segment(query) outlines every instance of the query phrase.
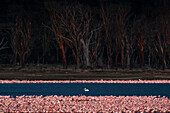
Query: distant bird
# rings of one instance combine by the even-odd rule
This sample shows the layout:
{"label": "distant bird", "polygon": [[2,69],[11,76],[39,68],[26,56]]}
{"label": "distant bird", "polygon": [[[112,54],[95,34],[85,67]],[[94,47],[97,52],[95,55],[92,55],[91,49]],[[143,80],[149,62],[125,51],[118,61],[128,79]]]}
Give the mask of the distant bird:
{"label": "distant bird", "polygon": [[87,92],[90,90],[86,88],[85,89],[84,87],[84,91]]}

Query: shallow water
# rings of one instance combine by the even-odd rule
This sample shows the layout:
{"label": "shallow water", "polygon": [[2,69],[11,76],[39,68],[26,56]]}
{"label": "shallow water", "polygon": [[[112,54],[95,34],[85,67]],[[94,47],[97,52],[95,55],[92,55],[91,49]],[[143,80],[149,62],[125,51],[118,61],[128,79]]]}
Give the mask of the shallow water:
{"label": "shallow water", "polygon": [[[170,98],[170,84],[166,83],[159,84],[155,84],[147,83],[148,84],[142,83],[140,83],[136,84],[134,83],[130,84],[132,83],[125,84],[127,83],[120,84],[122,83],[34,83],[14,83],[10,84],[0,84],[0,95],[10,95],[16,97],[14,96],[27,95],[41,95],[45,96],[50,95],[57,95],[70,96],[77,95],[96,96],[111,96],[109,95],[118,96],[159,96],[157,95],[164,96]],[[84,88],[88,88],[89,90],[87,93],[86,91],[85,93]]]}

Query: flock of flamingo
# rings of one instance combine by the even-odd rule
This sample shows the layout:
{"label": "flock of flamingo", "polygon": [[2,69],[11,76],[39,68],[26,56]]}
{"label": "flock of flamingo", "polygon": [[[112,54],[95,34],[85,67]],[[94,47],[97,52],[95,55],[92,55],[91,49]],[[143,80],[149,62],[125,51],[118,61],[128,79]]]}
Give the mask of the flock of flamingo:
{"label": "flock of flamingo", "polygon": [[18,96],[15,98],[8,96],[0,96],[0,112],[51,112],[49,113],[58,112],[107,112],[120,113],[124,112],[129,113],[140,113],[145,112],[149,113],[153,112],[160,112],[165,113],[170,112],[170,101],[169,99],[165,97],[147,96],[138,96],[140,97],[134,96],[118,96],[120,97],[112,96],[98,96],[100,97],[94,96],[64,96],[66,97],[54,95],[55,96],[44,96],[46,97],[40,96],[28,96],[22,95],[24,96]]}
{"label": "flock of flamingo", "polygon": [[[36,96],[38,95],[31,96],[25,95],[13,97],[11,96],[4,96],[0,95],[0,113],[3,112],[34,112],[51,112],[49,113],[58,112],[71,112],[69,113],[76,112],[107,112],[120,113],[124,112],[129,113],[153,113],[157,112],[166,113],[170,113],[170,99],[164,96],[163,97],[159,96],[106,96],[83,96],[85,95],[77,96],[59,96],[55,95],[47,96]],[[68,81],[31,81],[21,80],[23,81],[15,80],[0,80],[0,83],[170,83],[170,80],[132,80],[122,81],[118,80],[114,81],[97,80],[93,81],[89,80],[89,81],[84,80]],[[83,90],[87,90],[89,89],[85,89]]]}
{"label": "flock of flamingo", "polygon": [[49,81],[51,80],[46,81],[42,80],[34,80],[36,81],[30,80],[32,81],[26,80],[20,80],[22,81],[18,80],[0,80],[0,83],[170,83],[170,80],[142,80],[138,79],[140,80],[53,80]]}

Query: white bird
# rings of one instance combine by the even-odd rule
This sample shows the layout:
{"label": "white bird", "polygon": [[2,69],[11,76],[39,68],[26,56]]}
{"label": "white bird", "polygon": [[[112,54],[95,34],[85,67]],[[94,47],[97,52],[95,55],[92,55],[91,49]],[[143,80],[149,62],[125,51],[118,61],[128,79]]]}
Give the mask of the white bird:
{"label": "white bird", "polygon": [[86,88],[85,89],[84,87],[84,91],[87,92],[90,90]]}

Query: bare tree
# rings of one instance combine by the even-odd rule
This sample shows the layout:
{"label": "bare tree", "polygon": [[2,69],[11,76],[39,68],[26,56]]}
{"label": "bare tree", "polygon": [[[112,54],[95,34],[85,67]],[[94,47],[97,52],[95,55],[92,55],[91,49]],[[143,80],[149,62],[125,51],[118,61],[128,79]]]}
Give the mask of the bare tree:
{"label": "bare tree", "polygon": [[132,67],[133,63],[132,62],[133,58],[132,58],[134,54],[135,49],[136,51],[135,47],[135,43],[134,30],[133,28],[134,24],[133,26],[134,22],[132,20],[127,27],[129,29],[126,29],[126,35],[125,39],[126,45],[126,49],[125,62],[127,62],[126,66],[127,64],[127,68],[128,68],[132,69],[133,65]]}
{"label": "bare tree", "polygon": [[[129,49],[129,45],[130,47],[127,33],[127,27],[130,17],[131,17],[130,12],[130,8],[128,5],[122,4],[113,4],[115,5],[110,5],[106,7],[106,6],[101,5],[102,13],[101,13],[102,15],[104,26],[106,38],[105,37],[107,51],[108,59],[108,64],[111,64],[113,55],[114,52],[115,56],[115,64],[117,69],[118,57],[119,53],[121,53],[121,60],[122,68],[124,68],[126,59],[126,57],[127,55],[128,61],[128,65],[130,64],[129,55],[130,48]],[[125,50],[126,48],[126,51]],[[125,54],[126,52],[126,55]]]}
{"label": "bare tree", "polygon": [[155,35],[154,30],[153,25],[154,27],[153,22],[149,22],[152,20],[149,21],[148,19],[146,23],[147,24],[145,29],[146,33],[146,40],[147,44],[146,42],[146,48],[148,52],[147,56],[148,58],[148,67],[151,68],[152,58],[154,55],[153,39],[154,36],[155,38]]}
{"label": "bare tree", "polygon": [[[94,16],[91,12],[87,7],[84,7],[78,3],[73,3],[73,4],[63,7],[62,10],[58,10],[58,13],[52,14],[51,20],[53,24],[52,29],[56,36],[61,49],[64,48],[63,43],[65,42],[67,45],[72,51],[74,57],[75,57],[77,64],[78,69],[79,67],[81,62],[80,59],[80,55],[82,51],[85,59],[85,63],[86,67],[90,66],[90,58],[92,59],[95,53],[94,51],[90,52],[92,55],[90,56],[89,51],[90,51],[89,47],[91,43],[91,39],[95,37],[97,37],[97,30],[100,29],[100,26],[95,25],[93,18]],[[98,45],[97,43],[96,48],[97,50]]]}
{"label": "bare tree", "polygon": [[156,32],[156,37],[152,37],[154,38],[153,40],[154,48],[156,52],[159,57],[161,62],[162,62],[163,66],[163,69],[166,69],[167,68],[166,57],[166,52],[168,40],[168,36],[170,36],[169,33],[169,28],[168,30],[169,24],[168,26],[169,21],[167,17],[165,16],[167,15],[160,15],[160,16],[156,18],[155,24],[156,30],[155,28]]}
{"label": "bare tree", "polygon": [[146,26],[145,19],[146,19],[144,15],[141,16],[134,21],[134,24],[133,29],[134,37],[136,40],[136,44],[138,55],[140,62],[141,68],[144,68],[144,63],[145,65],[144,58],[144,49],[146,42],[146,36],[147,38],[146,34],[147,36],[146,31]]}
{"label": "bare tree", "polygon": [[[120,4],[116,7],[115,12],[115,26],[118,33],[117,34],[118,39],[120,43],[121,51],[121,63],[123,70],[125,66],[126,56],[128,56],[127,59],[128,57],[128,66],[130,62],[129,63],[129,54],[130,48],[127,32],[128,27],[127,27],[129,23],[130,17],[133,15],[130,12],[131,10],[129,5],[124,4]],[[126,52],[126,55],[125,54]]]}
{"label": "bare tree", "polygon": [[67,64],[65,52],[64,41],[63,37],[65,34],[65,33],[62,29],[62,23],[60,22],[64,21],[59,19],[61,18],[58,18],[60,13],[63,13],[61,12],[55,8],[49,8],[49,11],[51,24],[52,28],[51,26],[50,28],[54,34],[55,36],[55,38],[57,42],[62,53],[63,60],[63,64],[66,66]]}
{"label": "bare tree", "polygon": [[[80,40],[81,44],[82,43],[84,58],[85,56],[85,63],[86,67],[87,67],[91,66],[93,58],[93,57],[95,54],[97,50],[98,46],[100,42],[99,38],[98,37],[98,32],[101,28],[103,26],[99,23],[95,22],[95,15],[91,13],[93,12],[90,11],[90,9],[86,9],[88,10],[83,13],[84,17],[84,21],[83,22],[84,24],[81,36],[83,37]],[[94,44],[95,43],[92,43],[92,40],[96,40],[98,42]],[[90,46],[95,48],[96,49],[91,49]],[[92,45],[94,46],[91,46]]]}
{"label": "bare tree", "polygon": [[23,67],[25,66],[25,62],[26,58],[30,53],[31,47],[31,22],[28,20],[20,18],[22,17],[17,17],[15,26],[12,29],[12,33],[13,37],[11,41],[12,41],[11,43],[15,57],[19,56],[20,61],[20,65]]}
{"label": "bare tree", "polygon": [[[113,48],[117,49],[118,43],[115,43],[116,45],[113,44],[113,35],[114,37],[113,33],[114,19],[113,11],[114,7],[113,5],[103,6],[103,3],[101,3],[101,13],[103,21],[104,29],[105,32],[104,41],[103,43],[106,44],[103,46],[106,46],[107,54],[108,68],[112,67],[112,64],[113,60],[112,62],[113,52]],[[117,60],[116,61],[117,63]]]}
{"label": "bare tree", "polygon": [[41,41],[42,51],[42,57],[40,57],[40,61],[42,58],[43,65],[45,62],[45,57],[49,51],[51,46],[52,46],[53,38],[52,37],[52,33],[48,31],[50,30],[44,29],[43,29],[42,33],[40,35],[40,39],[39,40]]}

